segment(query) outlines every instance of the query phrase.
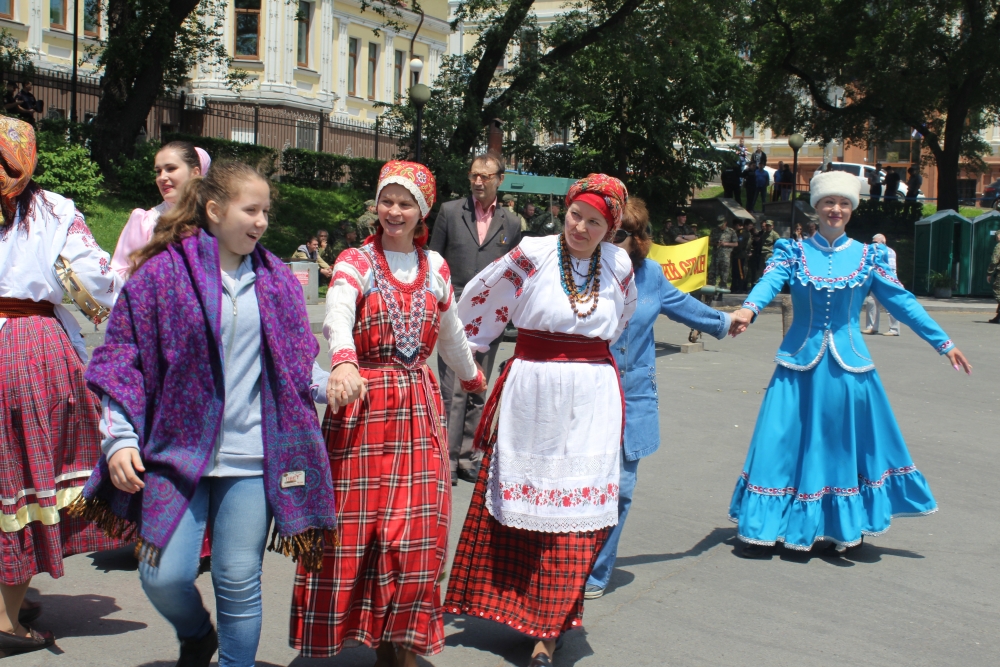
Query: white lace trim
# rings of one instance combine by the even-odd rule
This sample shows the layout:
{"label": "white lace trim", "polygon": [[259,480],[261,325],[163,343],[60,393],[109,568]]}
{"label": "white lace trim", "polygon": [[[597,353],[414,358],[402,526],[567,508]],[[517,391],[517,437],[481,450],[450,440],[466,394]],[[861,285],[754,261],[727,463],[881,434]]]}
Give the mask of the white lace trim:
{"label": "white lace trim", "polygon": [[[816,234],[807,239],[813,246],[822,251],[827,252],[840,252],[846,249],[852,245],[854,239],[848,238],[846,242],[839,246],[834,247],[821,245],[816,239]],[[838,237],[838,240],[842,237]]]}
{"label": "white lace trim", "polygon": [[[761,546],[774,546],[779,542],[783,543],[784,548],[800,551],[810,551],[816,543],[824,541],[834,543],[838,546],[848,548],[856,546],[862,542],[862,538],[846,542],[837,540],[828,536],[818,536],[810,545],[799,545],[786,542],[785,536],[779,536],[773,541],[760,540],[748,537],[737,531],[737,538],[746,543]],[[876,537],[886,534],[891,527],[891,519],[922,516],[938,512],[938,507],[923,512],[897,513],[890,515],[890,524],[882,531],[861,531],[861,536]],[[738,525],[738,518],[729,514],[729,520]]]}

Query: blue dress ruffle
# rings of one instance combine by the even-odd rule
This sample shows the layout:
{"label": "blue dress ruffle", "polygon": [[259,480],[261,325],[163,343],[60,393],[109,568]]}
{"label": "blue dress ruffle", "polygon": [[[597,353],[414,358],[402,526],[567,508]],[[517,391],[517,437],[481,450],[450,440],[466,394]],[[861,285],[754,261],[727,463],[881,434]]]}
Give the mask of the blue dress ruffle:
{"label": "blue dress ruffle", "polygon": [[876,370],[860,373],[848,372],[826,354],[813,369],[803,372],[777,366],[763,401],[742,475],[736,485],[729,512],[730,520],[739,524],[739,538],[751,544],[771,545],[782,541],[788,549],[809,550],[816,541],[823,540],[846,546],[858,545],[863,535],[880,535],[890,528],[891,517],[934,513],[938,508],[925,479],[912,462]]}

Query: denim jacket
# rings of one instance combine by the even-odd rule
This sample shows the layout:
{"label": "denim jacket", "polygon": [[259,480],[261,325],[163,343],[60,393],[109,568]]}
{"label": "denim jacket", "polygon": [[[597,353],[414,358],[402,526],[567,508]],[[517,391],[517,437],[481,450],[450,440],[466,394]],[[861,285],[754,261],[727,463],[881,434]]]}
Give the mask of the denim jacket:
{"label": "denim jacket", "polygon": [[763,277],[747,297],[744,306],[757,314],[777,295],[785,284],[789,284],[794,312],[793,322],[779,348],[775,360],[778,364],[793,370],[808,371],[816,366],[828,349],[843,370],[858,373],[872,371],[875,367],[860,331],[859,320],[862,303],[869,292],[895,317],[905,324],[942,354],[954,347],[947,335],[927,313],[912,294],[905,289],[890,266],[887,248],[880,244],[862,244],[842,235],[831,245],[818,233],[804,240],[782,239],[775,243],[773,256],[767,263]]}
{"label": "denim jacket", "polygon": [[654,325],[660,314],[721,339],[729,330],[730,318],[728,314],[713,309],[673,286],[665,277],[659,264],[647,258],[634,272],[637,295],[637,307],[624,331],[611,347],[622,381],[626,404],[624,442],[624,455],[627,460],[634,461],[654,453],[660,444]]}

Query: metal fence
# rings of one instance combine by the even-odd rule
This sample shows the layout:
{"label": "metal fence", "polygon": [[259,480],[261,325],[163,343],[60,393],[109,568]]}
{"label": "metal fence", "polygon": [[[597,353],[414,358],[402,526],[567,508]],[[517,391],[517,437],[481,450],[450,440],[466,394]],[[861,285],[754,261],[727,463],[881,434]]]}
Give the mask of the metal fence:
{"label": "metal fence", "polygon": [[[348,119],[329,122],[327,113],[226,101],[211,101],[199,105],[182,93],[176,97],[165,97],[158,100],[150,111],[142,131],[144,138],[158,140],[168,132],[180,132],[266,146],[281,151],[288,147],[302,148],[357,157],[388,159],[396,156],[402,135],[388,133],[378,125]],[[72,79],[70,73],[52,70],[35,69],[32,73],[19,70],[0,72],[0,78],[19,82],[31,80],[35,97],[44,103],[42,116],[68,118],[72,105]],[[87,123],[96,116],[101,95],[99,78],[80,73],[77,80],[77,118]]]}

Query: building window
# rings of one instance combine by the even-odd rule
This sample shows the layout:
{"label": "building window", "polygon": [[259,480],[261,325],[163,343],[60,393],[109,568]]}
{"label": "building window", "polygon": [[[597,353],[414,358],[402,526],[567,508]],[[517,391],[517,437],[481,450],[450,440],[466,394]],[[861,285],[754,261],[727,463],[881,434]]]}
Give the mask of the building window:
{"label": "building window", "polygon": [[734,138],[743,138],[752,139],[754,136],[754,127],[752,124],[748,126],[742,127],[737,124],[734,128]]}
{"label": "building window", "polygon": [[0,18],[13,19],[13,0],[0,0]]}
{"label": "building window", "polygon": [[66,0],[49,0],[50,20],[50,28],[66,30]]}
{"label": "building window", "polygon": [[376,96],[376,78],[378,55],[378,46],[374,43],[369,43],[368,52],[368,100],[374,100]]}
{"label": "building window", "polygon": [[359,53],[359,38],[349,38],[349,45],[348,68],[348,94],[352,96],[356,96],[356,90],[357,68]]}
{"label": "building window", "polygon": [[310,7],[310,3],[301,1],[298,4],[298,11],[296,17],[298,24],[297,59],[297,64],[301,67],[308,67],[309,32],[311,24]]}
{"label": "building window", "polygon": [[255,59],[259,58],[261,0],[235,0],[235,16],[236,20],[234,53],[236,58]]}
{"label": "building window", "polygon": [[84,0],[83,7],[83,15],[84,35],[90,37],[98,37],[101,19],[99,0]]}
{"label": "building window", "polygon": [[402,88],[404,61],[404,52],[399,50],[395,50],[393,90],[394,100],[398,102],[401,98],[402,94]]}

